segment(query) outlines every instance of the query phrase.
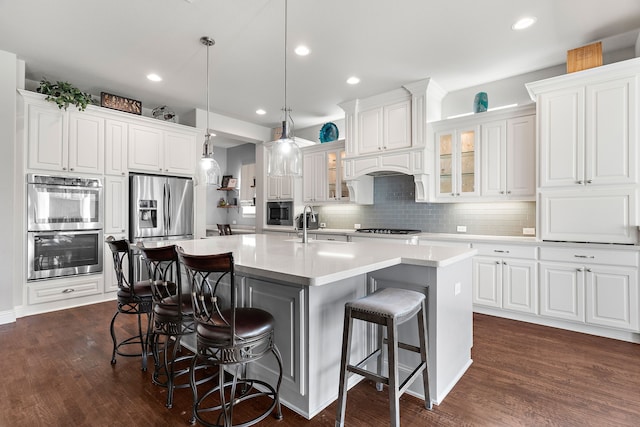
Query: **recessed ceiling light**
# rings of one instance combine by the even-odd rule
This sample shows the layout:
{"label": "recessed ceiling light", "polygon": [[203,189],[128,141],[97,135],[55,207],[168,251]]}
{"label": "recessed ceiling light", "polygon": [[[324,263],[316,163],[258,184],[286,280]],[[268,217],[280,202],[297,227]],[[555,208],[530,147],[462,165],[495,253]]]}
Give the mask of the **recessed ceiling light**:
{"label": "recessed ceiling light", "polygon": [[530,27],[535,23],[537,19],[534,17],[524,17],[515,22],[512,26],[513,31],[514,30],[523,30]]}
{"label": "recessed ceiling light", "polygon": [[162,79],[159,75],[152,73],[146,76],[150,81],[157,82],[162,81]]}
{"label": "recessed ceiling light", "polygon": [[360,80],[358,77],[354,76],[347,78],[347,83],[351,85],[359,84]]}
{"label": "recessed ceiling light", "polygon": [[295,50],[294,50],[297,55],[302,56],[306,56],[310,53],[310,49],[307,47],[303,45],[296,47]]}
{"label": "recessed ceiling light", "polygon": [[266,111],[262,109],[258,109],[257,111],[256,109],[256,114],[261,115],[267,114],[266,113]]}

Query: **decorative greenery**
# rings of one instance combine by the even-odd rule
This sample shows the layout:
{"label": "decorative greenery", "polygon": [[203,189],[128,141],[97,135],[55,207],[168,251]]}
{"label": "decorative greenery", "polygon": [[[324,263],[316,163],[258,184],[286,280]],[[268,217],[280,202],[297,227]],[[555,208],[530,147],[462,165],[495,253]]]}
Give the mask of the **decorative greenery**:
{"label": "decorative greenery", "polygon": [[55,83],[50,82],[45,77],[40,81],[40,86],[37,90],[37,92],[47,95],[46,100],[56,103],[60,109],[64,108],[66,110],[70,104],[76,105],[80,111],[84,111],[87,105],[92,104],[93,100],[91,95],[83,92],[69,83],[58,81]]}

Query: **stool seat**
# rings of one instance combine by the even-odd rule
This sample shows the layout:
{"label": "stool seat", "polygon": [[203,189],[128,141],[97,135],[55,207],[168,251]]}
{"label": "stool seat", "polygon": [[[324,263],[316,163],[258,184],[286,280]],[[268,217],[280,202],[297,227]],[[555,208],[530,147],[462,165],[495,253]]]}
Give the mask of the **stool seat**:
{"label": "stool seat", "polygon": [[[354,373],[376,382],[377,391],[382,391],[384,385],[388,385],[390,408],[390,426],[400,426],[399,401],[400,397],[418,377],[422,376],[426,410],[431,408],[429,384],[426,317],[426,297],[423,293],[405,289],[383,288],[370,295],[345,303],[345,311],[338,399],[335,427],[344,427],[348,381],[348,373]],[[350,364],[350,355],[352,336],[352,325],[354,319],[377,324],[377,347],[373,352],[356,364]],[[399,349],[419,354],[420,362],[404,381],[400,381],[398,358]],[[398,325],[417,317],[419,346],[398,341]],[[387,376],[382,375],[382,349],[387,344],[388,365]],[[373,358],[377,359],[376,372],[372,372],[367,365]],[[387,338],[384,337],[383,328],[387,329]]]}
{"label": "stool seat", "polygon": [[346,306],[358,311],[380,316],[386,318],[390,317],[395,318],[397,323],[402,323],[415,315],[422,308],[422,303],[425,299],[425,295],[418,292],[409,290],[392,288],[385,288],[370,295],[347,303]]}

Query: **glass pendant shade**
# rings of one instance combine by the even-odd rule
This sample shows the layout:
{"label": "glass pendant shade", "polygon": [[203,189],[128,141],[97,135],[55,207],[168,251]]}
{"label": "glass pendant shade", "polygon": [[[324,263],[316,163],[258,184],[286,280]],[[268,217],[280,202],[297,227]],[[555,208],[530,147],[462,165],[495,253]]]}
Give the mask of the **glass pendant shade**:
{"label": "glass pendant shade", "polygon": [[283,121],[282,130],[282,135],[280,139],[274,142],[270,149],[270,154],[268,168],[268,175],[273,176],[302,176],[302,154],[300,149],[294,139],[289,137],[287,123]]}
{"label": "glass pendant shade", "polygon": [[222,173],[219,164],[213,157],[213,153],[208,149],[212,143],[208,134],[203,147],[203,155],[198,165],[200,181],[206,185],[219,185]]}

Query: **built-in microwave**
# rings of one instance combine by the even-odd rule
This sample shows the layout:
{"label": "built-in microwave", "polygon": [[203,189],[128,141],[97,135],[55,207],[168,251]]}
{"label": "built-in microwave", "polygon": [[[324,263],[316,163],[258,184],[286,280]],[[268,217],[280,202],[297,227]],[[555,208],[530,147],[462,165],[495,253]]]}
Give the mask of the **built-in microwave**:
{"label": "built-in microwave", "polygon": [[267,225],[276,225],[293,226],[293,204],[292,200],[287,202],[267,202],[266,217]]}

